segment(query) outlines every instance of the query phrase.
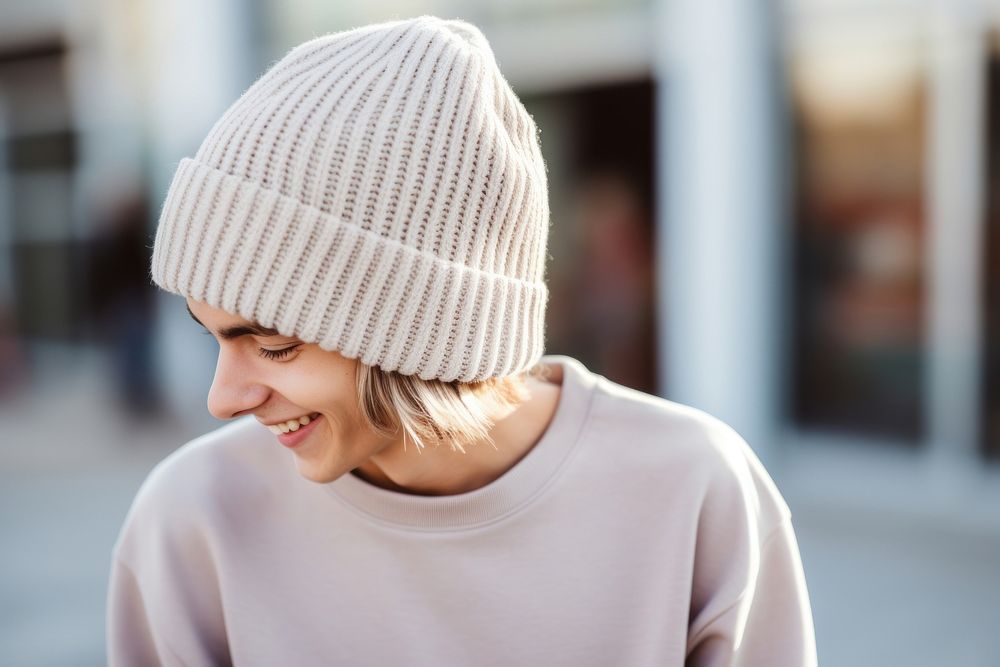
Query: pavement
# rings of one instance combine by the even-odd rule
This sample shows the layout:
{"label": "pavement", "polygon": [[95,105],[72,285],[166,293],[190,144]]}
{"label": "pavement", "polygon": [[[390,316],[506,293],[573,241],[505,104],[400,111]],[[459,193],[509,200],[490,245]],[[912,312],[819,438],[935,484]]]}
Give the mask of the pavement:
{"label": "pavement", "polygon": [[112,546],[135,493],[152,466],[195,434],[178,419],[140,420],[125,415],[106,384],[99,357],[64,364],[65,372],[42,372],[29,387],[0,403],[0,536],[0,667],[105,665],[104,612]]}
{"label": "pavement", "polygon": [[819,664],[825,667],[1000,667],[1000,535],[981,534],[950,527],[907,522],[896,517],[862,513],[849,514],[795,505],[794,498],[788,498],[801,554],[816,627]]}

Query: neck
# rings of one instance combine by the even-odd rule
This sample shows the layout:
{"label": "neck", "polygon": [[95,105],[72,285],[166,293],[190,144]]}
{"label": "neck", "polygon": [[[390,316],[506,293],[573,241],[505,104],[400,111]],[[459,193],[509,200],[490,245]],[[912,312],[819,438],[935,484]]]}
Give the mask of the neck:
{"label": "neck", "polygon": [[483,487],[501,476],[520,461],[537,443],[547,429],[556,410],[561,390],[560,377],[547,382],[533,378],[527,380],[529,398],[501,418],[495,421],[489,431],[489,439],[474,442],[464,446],[465,452],[452,450],[449,445],[434,443],[418,451],[412,443],[404,449],[401,441],[376,455],[351,472],[371,484],[390,490],[417,495],[451,495],[465,493]]}

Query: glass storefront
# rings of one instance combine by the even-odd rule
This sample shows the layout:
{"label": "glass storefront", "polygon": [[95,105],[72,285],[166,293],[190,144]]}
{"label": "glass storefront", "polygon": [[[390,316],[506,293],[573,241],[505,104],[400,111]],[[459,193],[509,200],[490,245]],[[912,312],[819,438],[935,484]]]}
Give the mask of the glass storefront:
{"label": "glass storefront", "polygon": [[992,35],[986,74],[986,136],[985,149],[986,154],[985,213],[985,238],[981,258],[984,271],[984,282],[982,298],[985,328],[981,384],[983,388],[983,423],[981,443],[981,453],[989,460],[1000,461],[1000,30]]}
{"label": "glass storefront", "polygon": [[788,63],[794,124],[794,201],[793,370],[789,396],[792,420],[798,427],[917,443],[925,432],[924,413],[925,217],[924,188],[926,120],[926,78],[919,41],[874,33],[859,35],[847,28],[830,30],[792,50]]}
{"label": "glass storefront", "polygon": [[649,392],[656,392],[653,272],[653,162],[654,90],[651,80],[591,87],[523,97],[525,105],[540,127],[542,149],[548,169],[552,223],[549,244],[549,273],[550,301],[547,316],[547,352],[574,356],[597,372],[621,384]]}

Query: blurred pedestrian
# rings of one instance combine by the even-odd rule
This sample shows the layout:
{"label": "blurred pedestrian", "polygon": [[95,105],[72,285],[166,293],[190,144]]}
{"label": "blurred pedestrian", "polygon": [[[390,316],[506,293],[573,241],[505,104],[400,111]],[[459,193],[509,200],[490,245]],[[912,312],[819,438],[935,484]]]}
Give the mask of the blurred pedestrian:
{"label": "blurred pedestrian", "polygon": [[162,404],[154,381],[153,364],[153,344],[148,332],[154,320],[152,292],[149,288],[149,265],[146,199],[138,190],[104,203],[107,214],[98,234],[91,244],[90,296],[98,337],[108,350],[115,394],[127,418],[140,420],[158,416]]}
{"label": "blurred pedestrian", "polygon": [[114,549],[107,618],[110,665],[385,665],[814,665],[815,649],[808,597],[788,506],[748,445],[731,428],[703,412],[612,383],[568,356],[542,356],[547,290],[544,277],[549,219],[546,175],[535,124],[505,81],[483,34],[467,22],[423,16],[318,37],[293,49],[253,84],[217,122],[193,159],[182,159],[161,213],[151,269],[158,286],[184,296],[190,313],[220,344],[208,405],[213,416],[236,421],[184,445],[155,468],[139,490]]}

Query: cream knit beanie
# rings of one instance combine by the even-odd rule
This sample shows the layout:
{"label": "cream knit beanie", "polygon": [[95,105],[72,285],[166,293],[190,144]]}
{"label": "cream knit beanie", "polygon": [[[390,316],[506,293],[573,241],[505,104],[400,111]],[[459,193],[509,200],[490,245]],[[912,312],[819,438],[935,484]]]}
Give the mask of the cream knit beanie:
{"label": "cream knit beanie", "polygon": [[470,23],[424,16],[325,35],[299,45],[264,73],[215,124],[193,159],[181,159],[162,209],[153,252],[152,278],[161,287],[382,369],[427,379],[473,381],[520,372],[534,365],[543,353],[544,317],[548,293],[544,281],[549,216],[546,175],[534,123],[501,74],[485,37]]}

